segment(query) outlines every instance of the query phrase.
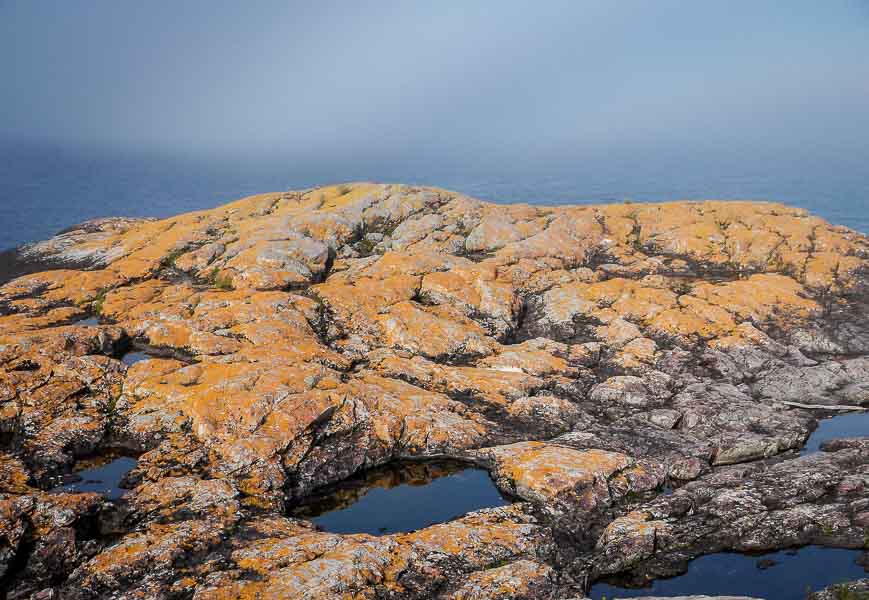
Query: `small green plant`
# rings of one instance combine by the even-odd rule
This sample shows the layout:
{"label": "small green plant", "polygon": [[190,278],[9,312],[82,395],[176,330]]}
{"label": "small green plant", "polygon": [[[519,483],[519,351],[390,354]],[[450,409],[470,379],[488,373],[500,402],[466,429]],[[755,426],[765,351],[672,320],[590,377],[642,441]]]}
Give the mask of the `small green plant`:
{"label": "small green plant", "polygon": [[110,416],[116,414],[117,404],[120,398],[120,395],[116,395],[112,393],[109,398],[106,404],[106,408],[107,412]]}
{"label": "small green plant", "polygon": [[179,257],[185,253],[185,248],[178,248],[171,251],[166,255],[162,258],[160,263],[162,267],[167,268],[171,268],[175,266],[175,262]]}
{"label": "small green plant", "polygon": [[634,249],[641,252],[643,251],[642,234],[642,226],[634,218],[635,222],[630,235],[629,240]]}
{"label": "small green plant", "polygon": [[105,301],[106,300],[107,290],[103,289],[98,291],[96,296],[92,302],[91,307],[94,314],[98,316],[102,315]]}
{"label": "small green plant", "polygon": [[229,291],[234,289],[232,279],[229,275],[222,274],[219,268],[215,267],[210,274],[209,279],[211,285],[221,290]]}
{"label": "small green plant", "polygon": [[396,229],[397,229],[401,222],[399,221],[393,223],[389,222],[385,223],[381,231],[384,236],[392,236]]}
{"label": "small green plant", "polygon": [[337,191],[339,197],[348,194],[351,190],[352,192],[352,187],[348,185],[344,184],[346,185],[342,185],[338,186]]}
{"label": "small green plant", "polygon": [[215,281],[215,286],[219,289],[228,291],[234,289],[231,277],[223,276],[218,276]]}
{"label": "small green plant", "polygon": [[367,238],[363,238],[358,244],[359,251],[366,256],[372,254],[376,245],[374,242]]}
{"label": "small green plant", "polygon": [[675,293],[679,296],[689,294],[693,291],[693,287],[691,283],[687,281],[678,281],[672,288]]}

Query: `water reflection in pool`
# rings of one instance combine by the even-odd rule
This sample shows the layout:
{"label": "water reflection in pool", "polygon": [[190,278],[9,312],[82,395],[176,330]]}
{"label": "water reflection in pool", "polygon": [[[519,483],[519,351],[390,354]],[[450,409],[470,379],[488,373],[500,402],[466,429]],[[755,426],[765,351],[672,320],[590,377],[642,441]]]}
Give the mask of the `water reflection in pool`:
{"label": "water reflection in pool", "polygon": [[607,583],[599,583],[593,586],[589,595],[593,600],[641,597],[646,596],[670,596],[704,594],[745,596],[770,600],[792,600],[805,598],[808,590],[815,591],[834,584],[866,577],[866,571],[856,562],[863,552],[856,550],[837,549],[809,546],[796,551],[791,550],[759,555],[748,555],[732,553],[721,553],[700,557],[690,562],[687,573],[673,578],[656,580],[648,587],[640,589],[630,589]]}
{"label": "water reflection in pool", "polygon": [[72,323],[72,325],[79,326],[96,326],[100,325],[99,318],[100,317],[93,316],[87,317],[76,321]]}
{"label": "water reflection in pool", "polygon": [[809,454],[818,452],[822,443],[831,439],[851,437],[869,437],[869,411],[859,411],[835,416],[821,420],[816,430],[812,433],[800,454]]}
{"label": "water reflection in pool", "polygon": [[153,357],[145,352],[139,351],[131,351],[126,353],[121,357],[121,361],[126,365],[131,366],[136,363],[141,361],[146,360],[153,358]]}
{"label": "water reflection in pool", "polygon": [[503,506],[510,503],[497,489],[486,471],[453,461],[405,462],[371,470],[315,495],[293,511],[294,516],[311,520],[327,531],[338,533],[367,533],[375,535],[412,531],[434,524],[448,521],[480,508]]}
{"label": "water reflection in pool", "polygon": [[74,473],[62,476],[63,483],[52,488],[52,491],[71,492],[96,492],[112,500],[122,497],[127,490],[120,487],[123,477],[137,465],[137,460],[129,457],[109,454],[95,458],[78,462]]}

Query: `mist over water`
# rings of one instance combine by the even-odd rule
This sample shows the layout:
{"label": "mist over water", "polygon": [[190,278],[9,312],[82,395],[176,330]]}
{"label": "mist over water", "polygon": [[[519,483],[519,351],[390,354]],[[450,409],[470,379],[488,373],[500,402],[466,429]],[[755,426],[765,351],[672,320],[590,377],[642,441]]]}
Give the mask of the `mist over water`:
{"label": "mist over water", "polygon": [[0,249],[40,239],[83,219],[112,215],[165,216],[216,205],[252,193],[356,180],[438,185],[497,202],[570,203],[689,198],[743,198],[785,201],[865,232],[869,224],[869,9],[863,0],[774,1],[615,3],[604,0],[575,0],[422,3],[387,0],[351,3],[265,0],[255,3],[156,0],[137,4],[100,0],[84,3],[0,0]]}
{"label": "mist over water", "polygon": [[869,233],[869,169],[863,168],[866,152],[851,148],[846,152],[827,152],[815,147],[799,153],[721,147],[697,148],[649,144],[625,148],[601,148],[561,155],[508,153],[429,156],[422,151],[412,155],[378,158],[352,154],[306,160],[293,151],[231,156],[100,150],[71,147],[22,144],[0,147],[0,249],[46,238],[75,223],[104,216],[135,216],[166,217],[188,211],[209,208],[251,194],[357,180],[435,185],[490,201],[553,204],[692,199],[748,199],[778,201],[805,208],[833,222]]}

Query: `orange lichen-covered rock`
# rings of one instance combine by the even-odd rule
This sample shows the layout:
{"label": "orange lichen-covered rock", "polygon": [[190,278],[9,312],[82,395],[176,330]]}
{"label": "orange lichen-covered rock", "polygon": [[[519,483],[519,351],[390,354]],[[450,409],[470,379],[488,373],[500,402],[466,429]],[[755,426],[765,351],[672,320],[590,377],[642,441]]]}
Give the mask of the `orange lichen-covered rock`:
{"label": "orange lichen-covered rock", "polygon": [[391,307],[387,313],[380,315],[377,319],[383,330],[383,342],[388,347],[406,350],[425,357],[435,359],[451,356],[484,356],[491,353],[496,345],[483,328],[473,321],[440,307],[424,308],[409,302],[401,302]]}
{"label": "orange lichen-covered rock", "polygon": [[[482,571],[502,561],[534,557],[552,542],[542,527],[516,507],[477,512],[444,525],[437,525],[418,532],[376,538],[368,535],[342,536],[317,533],[284,520],[254,521],[233,544],[239,547],[230,555],[237,566],[256,575],[237,579],[232,570],[228,571],[199,586],[194,596],[198,599],[236,598],[290,598],[323,599],[339,597],[374,598],[378,593],[405,594],[432,593],[450,580],[456,572]],[[542,584],[548,573],[545,566],[527,566],[528,573],[515,586]],[[488,585],[509,585],[510,581],[493,573]],[[408,578],[410,568],[419,575]]]}
{"label": "orange lichen-covered rock", "polygon": [[496,408],[506,408],[512,401],[543,389],[545,385],[544,380],[517,369],[482,367],[453,367],[436,363],[419,357],[405,358],[397,354],[384,353],[377,356],[374,365],[378,372],[389,377],[403,379],[446,394],[463,398],[467,402],[479,403]]}
{"label": "orange lichen-covered rock", "polygon": [[502,566],[472,574],[458,589],[441,595],[442,598],[448,598],[454,600],[471,600],[481,598],[498,598],[515,600],[534,599],[549,593],[554,587],[556,573],[552,568],[546,565],[527,560],[522,560]]}
{"label": "orange lichen-covered rock", "polygon": [[546,506],[565,507],[589,511],[611,502],[607,481],[616,474],[634,463],[630,457],[622,454],[597,450],[583,451],[556,445],[539,442],[523,442],[491,449],[488,453],[495,462],[494,474],[505,488],[517,496]]}

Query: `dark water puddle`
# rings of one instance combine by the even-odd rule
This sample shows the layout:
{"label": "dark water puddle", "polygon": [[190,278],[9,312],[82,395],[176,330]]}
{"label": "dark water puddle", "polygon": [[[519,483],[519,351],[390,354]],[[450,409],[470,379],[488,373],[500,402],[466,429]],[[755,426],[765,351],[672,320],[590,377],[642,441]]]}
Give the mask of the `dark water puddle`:
{"label": "dark water puddle", "polygon": [[866,577],[866,570],[855,561],[862,555],[862,551],[809,546],[796,551],[790,550],[760,555],[748,555],[733,553],[721,553],[700,557],[690,562],[687,573],[673,578],[656,580],[648,587],[640,589],[630,589],[607,583],[599,583],[593,586],[588,596],[594,600],[642,597],[646,596],[711,595],[727,595],[746,596],[768,600],[795,600],[805,598],[808,590],[815,591],[834,584]]}
{"label": "dark water puddle", "polygon": [[144,341],[137,339],[123,348],[119,354],[115,356],[128,367],[144,360],[159,359],[170,359],[179,361],[189,365],[198,362],[195,356],[172,348],[153,346]]}
{"label": "dark water puddle", "polygon": [[453,461],[406,462],[368,471],[315,495],[293,510],[293,516],[311,520],[325,530],[336,533],[365,533],[377,535],[411,531],[451,520],[477,509],[509,505],[510,501],[499,492],[486,471]]}
{"label": "dark water puddle", "polygon": [[869,411],[858,411],[828,418],[821,420],[817,428],[810,436],[801,452],[802,455],[818,452],[822,443],[836,438],[859,437],[869,437]]}
{"label": "dark water puddle", "polygon": [[77,469],[74,473],[62,476],[63,483],[52,488],[51,491],[68,492],[94,492],[99,493],[111,500],[119,499],[127,490],[120,487],[123,477],[137,465],[137,460],[127,456],[109,455],[87,460],[80,461],[76,464]]}
{"label": "dark water puddle", "polygon": [[122,363],[128,366],[132,366],[134,364],[141,361],[150,359],[155,357],[145,352],[139,351],[131,351],[124,354],[121,358]]}
{"label": "dark water puddle", "polygon": [[78,320],[72,323],[72,325],[79,326],[96,326],[100,325],[99,317],[93,316]]}

